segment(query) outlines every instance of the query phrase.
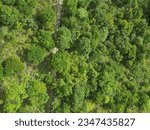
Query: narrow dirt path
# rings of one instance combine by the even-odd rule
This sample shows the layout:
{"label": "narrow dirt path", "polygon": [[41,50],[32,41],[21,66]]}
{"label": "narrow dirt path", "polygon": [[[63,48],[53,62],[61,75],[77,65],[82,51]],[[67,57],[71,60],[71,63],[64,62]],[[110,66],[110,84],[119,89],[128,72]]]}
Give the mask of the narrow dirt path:
{"label": "narrow dirt path", "polygon": [[[56,30],[60,27],[61,21],[62,12],[63,4],[63,0],[57,0],[56,9],[56,14],[57,12],[56,16],[57,14],[56,19],[56,20],[54,32],[54,37],[56,38],[57,37]],[[50,98],[49,99],[48,104],[47,102],[46,112],[53,112],[51,111],[52,107],[52,102],[54,99],[54,91],[53,90],[49,90],[49,94],[48,92]],[[55,47],[52,51],[53,55],[54,53],[55,49],[57,53],[58,49],[58,48]],[[55,75],[57,74],[52,74]]]}
{"label": "narrow dirt path", "polygon": [[56,30],[60,27],[61,21],[62,12],[63,4],[63,0],[57,0],[56,10],[57,14],[56,18],[55,31],[54,33],[55,33],[55,38],[56,36],[57,38],[57,34],[55,32],[56,32]]}

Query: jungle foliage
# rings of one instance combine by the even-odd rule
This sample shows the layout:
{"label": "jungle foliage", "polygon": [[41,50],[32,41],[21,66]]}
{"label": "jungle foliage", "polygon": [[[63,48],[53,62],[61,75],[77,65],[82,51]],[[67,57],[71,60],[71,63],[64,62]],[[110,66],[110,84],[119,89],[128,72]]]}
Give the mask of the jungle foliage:
{"label": "jungle foliage", "polygon": [[150,112],[150,12],[150,0],[64,0],[61,12],[60,26],[57,28],[57,9],[55,0],[0,0],[0,112],[98,112]]}

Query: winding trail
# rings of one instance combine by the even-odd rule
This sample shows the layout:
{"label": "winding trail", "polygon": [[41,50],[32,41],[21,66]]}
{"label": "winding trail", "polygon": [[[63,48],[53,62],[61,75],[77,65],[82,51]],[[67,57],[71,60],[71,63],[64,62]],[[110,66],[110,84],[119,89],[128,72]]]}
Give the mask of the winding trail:
{"label": "winding trail", "polygon": [[[56,16],[56,20],[54,32],[54,37],[57,38],[57,33],[56,32],[59,27],[60,27],[62,14],[63,2],[63,0],[57,0],[56,7],[56,14],[57,12]],[[47,102],[46,112],[53,112],[51,111],[52,109],[52,102],[54,99],[54,91],[53,90],[49,90],[49,94],[48,92],[50,98],[49,99],[48,104]],[[52,51],[53,54],[55,54],[58,50],[59,49],[55,47]],[[52,75],[55,76],[56,74],[54,71]]]}
{"label": "winding trail", "polygon": [[63,4],[63,0],[57,0],[56,9],[57,14],[56,19],[56,21],[54,33],[55,37],[57,37],[57,34],[55,33],[58,28],[60,27],[61,21],[62,12]]}

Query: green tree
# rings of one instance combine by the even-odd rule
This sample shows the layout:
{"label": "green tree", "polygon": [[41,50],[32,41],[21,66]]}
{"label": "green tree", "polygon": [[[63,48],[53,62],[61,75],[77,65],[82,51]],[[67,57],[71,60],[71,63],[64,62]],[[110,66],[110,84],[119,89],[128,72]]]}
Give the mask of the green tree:
{"label": "green tree", "polygon": [[95,110],[96,104],[89,100],[86,100],[85,103],[84,108],[85,106],[85,110],[83,111],[89,112],[93,112],[94,108]]}
{"label": "green tree", "polygon": [[54,46],[54,42],[51,35],[52,35],[50,31],[43,30],[39,30],[37,34],[37,41],[35,41],[36,43],[37,44],[42,47],[48,50],[52,49]]}
{"label": "green tree", "polygon": [[9,5],[14,5],[16,1],[17,0],[2,0],[3,3]]}
{"label": "green tree", "polygon": [[56,15],[54,11],[51,6],[47,6],[47,7],[41,10],[40,9],[40,13],[39,11],[37,15],[37,19],[39,22],[39,27],[41,27],[43,29],[47,29],[53,31],[54,30],[54,26],[56,19]]}
{"label": "green tree", "polygon": [[77,12],[77,17],[81,19],[82,20],[88,17],[88,11],[87,10],[83,8],[79,8]]}
{"label": "green tree", "polygon": [[79,53],[83,55],[89,55],[89,54],[91,51],[91,47],[90,43],[91,43],[90,39],[89,39],[85,37],[81,37],[76,45],[77,50],[79,50]]}
{"label": "green tree", "polygon": [[91,0],[79,0],[78,3],[79,6],[82,7],[87,8],[91,1],[92,3],[92,0]]}
{"label": "green tree", "polygon": [[26,99],[28,96],[25,89],[25,84],[23,83],[21,83],[17,80],[19,79],[11,78],[5,78],[3,82],[3,87],[5,91],[5,93],[3,101],[3,112],[18,112],[18,111],[21,107],[23,103],[24,99]]}
{"label": "green tree", "polygon": [[16,0],[17,9],[21,12],[20,13],[24,14],[28,16],[32,15],[32,10],[33,12],[34,6],[35,6],[37,1],[35,0]]}
{"label": "green tree", "polygon": [[103,42],[107,39],[108,35],[108,28],[102,28],[102,30],[101,28],[99,32],[100,36],[99,39],[100,37],[100,42]]}
{"label": "green tree", "polygon": [[69,54],[66,52],[57,52],[57,53],[53,55],[51,60],[50,63],[55,71],[59,72],[60,73],[67,73],[70,69],[71,64]]}
{"label": "green tree", "polygon": [[3,67],[0,63],[0,80],[3,76]]}
{"label": "green tree", "polygon": [[71,45],[70,46],[71,42],[71,33],[69,29],[65,27],[62,27],[58,29],[56,33],[57,33],[56,44],[57,47],[63,50],[65,49],[69,49]]}
{"label": "green tree", "polygon": [[75,87],[73,101],[73,112],[80,112],[83,106],[85,97],[85,87],[86,87],[84,82],[80,84]]}
{"label": "green tree", "polygon": [[46,85],[44,83],[37,80],[35,80],[31,82],[30,83],[27,89],[27,94],[29,95],[27,99],[26,98],[26,102],[23,104],[23,108],[19,111],[24,112],[44,112],[45,110],[45,105],[47,102],[49,97],[48,96]]}
{"label": "green tree", "polygon": [[24,65],[19,59],[13,58],[9,58],[5,60],[5,62],[4,60],[2,64],[4,69],[4,74],[5,76],[9,76],[17,74],[20,74],[24,69]]}
{"label": "green tree", "polygon": [[53,8],[48,7],[46,8],[41,11],[39,21],[40,19],[42,23],[51,22],[53,21],[54,23],[55,17],[55,12],[51,9]]}
{"label": "green tree", "polygon": [[96,91],[98,86],[97,82],[98,78],[97,80],[98,76],[98,73],[96,69],[95,70],[94,65],[90,64],[88,66],[88,70],[87,74],[88,80],[87,82],[89,86],[86,88],[88,92],[89,90],[89,93],[92,92]]}
{"label": "green tree", "polygon": [[42,47],[36,46],[33,46],[29,47],[29,49],[25,52],[28,60],[28,61],[34,64],[34,65],[38,65],[44,58],[46,53],[45,49],[40,48]]}
{"label": "green tree", "polygon": [[78,0],[65,0],[64,3],[64,9],[66,13],[67,16],[74,15],[75,15],[75,14],[77,10],[77,8]]}
{"label": "green tree", "polygon": [[8,34],[8,26],[4,26],[0,27],[0,38],[2,38]]}
{"label": "green tree", "polygon": [[8,25],[11,26],[15,24],[18,20],[19,19],[19,15],[18,11],[14,8],[6,5],[3,5],[0,9],[0,23],[4,25]]}
{"label": "green tree", "polygon": [[139,102],[140,107],[140,111],[143,112],[149,112],[150,110],[150,98],[148,94],[144,93],[140,93],[139,96],[140,94],[140,104]]}

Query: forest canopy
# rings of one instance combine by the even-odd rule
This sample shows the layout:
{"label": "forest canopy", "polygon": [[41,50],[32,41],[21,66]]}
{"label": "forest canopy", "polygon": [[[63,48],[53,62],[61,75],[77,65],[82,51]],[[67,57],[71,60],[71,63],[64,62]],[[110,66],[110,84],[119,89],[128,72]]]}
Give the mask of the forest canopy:
{"label": "forest canopy", "polygon": [[0,112],[69,112],[94,112],[98,113],[105,112],[150,112],[150,12],[150,0],[63,0],[62,4],[57,3],[57,0],[0,0]]}

